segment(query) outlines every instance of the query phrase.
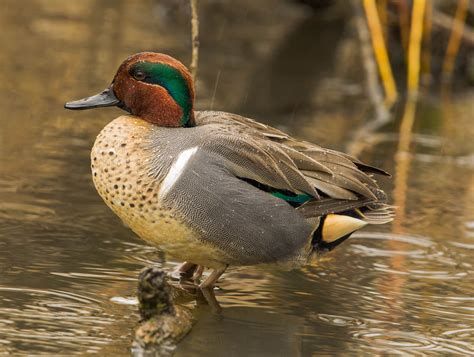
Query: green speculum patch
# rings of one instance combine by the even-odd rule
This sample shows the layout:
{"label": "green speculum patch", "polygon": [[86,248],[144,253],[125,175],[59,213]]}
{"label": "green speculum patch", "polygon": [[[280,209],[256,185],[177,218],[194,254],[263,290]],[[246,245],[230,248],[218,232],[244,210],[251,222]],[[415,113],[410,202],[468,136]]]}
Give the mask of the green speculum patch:
{"label": "green speculum patch", "polygon": [[311,196],[307,194],[293,194],[280,192],[276,191],[277,192],[272,192],[272,195],[276,197],[280,198],[286,201],[291,204],[292,203],[293,204],[300,205],[312,199],[312,196]]}
{"label": "green speculum patch", "polygon": [[261,183],[257,181],[251,179],[239,177],[240,179],[261,190],[269,193],[275,197],[284,200],[288,203],[294,207],[297,207],[308,201],[312,199],[313,197],[305,193],[298,194],[290,191],[277,189]]}
{"label": "green speculum patch", "polygon": [[181,126],[186,126],[189,120],[192,108],[192,99],[190,95],[190,91],[186,80],[177,69],[169,65],[161,63],[139,62],[130,69],[130,73],[132,76],[139,71],[143,72],[147,76],[141,81],[151,84],[159,85],[166,89],[175,102],[181,107],[183,114],[180,120]]}

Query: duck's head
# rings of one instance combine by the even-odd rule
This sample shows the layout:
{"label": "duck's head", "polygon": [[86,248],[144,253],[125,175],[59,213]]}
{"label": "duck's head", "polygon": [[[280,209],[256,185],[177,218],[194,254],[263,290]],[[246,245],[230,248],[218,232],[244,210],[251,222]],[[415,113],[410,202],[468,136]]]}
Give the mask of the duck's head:
{"label": "duck's head", "polygon": [[193,109],[194,97],[194,88],[191,75],[186,67],[179,61],[165,54],[149,52],[142,52],[129,57],[121,64],[110,86],[99,94],[79,100],[66,103],[64,108],[76,110],[82,110],[100,107],[117,106],[151,123],[161,126],[173,127],[194,126],[194,113]]}

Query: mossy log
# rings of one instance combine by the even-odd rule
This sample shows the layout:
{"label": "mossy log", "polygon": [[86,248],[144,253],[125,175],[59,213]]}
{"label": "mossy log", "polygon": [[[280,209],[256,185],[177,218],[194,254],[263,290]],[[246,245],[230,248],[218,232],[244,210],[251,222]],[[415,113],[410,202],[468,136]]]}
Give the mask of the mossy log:
{"label": "mossy log", "polygon": [[175,349],[177,343],[181,340],[188,334],[192,327],[194,322],[191,310],[183,306],[173,304],[173,297],[195,299],[193,295],[184,290],[173,287],[166,281],[166,273],[159,269],[154,267],[150,267],[142,270],[139,276],[138,291],[139,311],[141,318],[140,324],[135,331],[134,341],[132,348],[134,355],[144,356],[149,355],[159,355],[168,353]]}

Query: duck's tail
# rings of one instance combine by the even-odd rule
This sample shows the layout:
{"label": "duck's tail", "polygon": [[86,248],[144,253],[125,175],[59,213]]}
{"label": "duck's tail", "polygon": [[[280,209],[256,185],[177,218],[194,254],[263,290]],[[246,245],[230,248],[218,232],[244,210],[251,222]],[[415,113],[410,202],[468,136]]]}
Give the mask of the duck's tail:
{"label": "duck's tail", "polygon": [[365,226],[371,224],[384,224],[389,222],[393,219],[394,211],[394,207],[386,204],[377,204],[376,208],[369,205],[364,207],[352,209],[342,212],[334,213],[330,213],[322,217],[319,225],[313,236],[312,243],[314,250],[320,253],[332,250],[346,240],[352,233]]}

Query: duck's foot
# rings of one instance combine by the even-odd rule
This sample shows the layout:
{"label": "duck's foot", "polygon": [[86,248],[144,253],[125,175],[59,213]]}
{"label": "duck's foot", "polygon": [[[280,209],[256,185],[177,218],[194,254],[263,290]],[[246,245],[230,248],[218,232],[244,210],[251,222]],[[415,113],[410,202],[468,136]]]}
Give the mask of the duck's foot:
{"label": "duck's foot", "polygon": [[197,265],[193,263],[188,262],[184,262],[181,264],[172,271],[169,275],[172,280],[183,282],[190,279],[194,276],[193,275],[197,267]]}
{"label": "duck's foot", "polygon": [[[199,284],[199,280],[204,272],[205,267],[201,265],[197,265],[189,262],[185,262],[180,265],[170,274],[173,279],[179,281],[179,287],[190,292],[194,289],[198,288],[198,293],[197,300],[199,304],[199,295],[201,295],[201,299],[210,306],[213,313],[220,313],[222,309],[215,296],[214,289],[214,285],[221,276],[227,270],[227,265],[212,271],[203,282]],[[191,278],[194,283],[196,285],[192,285]]]}

